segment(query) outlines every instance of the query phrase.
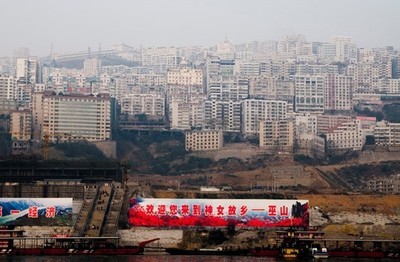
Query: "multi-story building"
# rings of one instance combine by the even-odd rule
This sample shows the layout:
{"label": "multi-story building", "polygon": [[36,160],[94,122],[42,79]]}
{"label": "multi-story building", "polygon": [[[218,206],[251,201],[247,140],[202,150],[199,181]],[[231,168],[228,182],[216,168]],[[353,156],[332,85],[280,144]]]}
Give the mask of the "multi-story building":
{"label": "multi-story building", "polygon": [[[49,141],[78,141],[82,140],[93,141],[100,141],[110,139],[111,133],[111,104],[109,95],[85,96],[87,95],[58,95],[54,92],[45,91],[42,97],[36,95],[37,102],[42,101],[41,107],[35,106],[33,114],[35,119],[38,114],[42,115],[35,120],[37,126],[42,127],[41,137],[48,137]],[[41,124],[39,121],[43,121]]]}
{"label": "multi-story building", "polygon": [[101,60],[100,60],[97,58],[89,58],[84,60],[83,69],[84,75],[87,77],[94,77],[98,76],[101,72]]}
{"label": "multi-story building", "polygon": [[193,127],[201,127],[203,124],[203,103],[204,99],[197,100],[193,100],[188,102],[182,102],[178,100],[174,100],[170,103],[169,108],[169,113],[170,125],[171,129],[176,129],[187,130]]}
{"label": "multi-story building", "polygon": [[167,72],[167,84],[180,85],[197,85],[202,86],[203,84],[203,77],[202,70],[198,69],[180,68],[169,68]]}
{"label": "multi-story building", "polygon": [[26,83],[18,83],[15,92],[15,99],[21,107],[26,107],[30,108],[31,104],[33,89],[34,89],[34,85],[30,83],[24,84]]}
{"label": "multi-story building", "polygon": [[0,115],[10,115],[11,113],[11,111],[17,110],[18,106],[18,105],[17,101],[13,100],[4,100],[0,99]]}
{"label": "multi-story building", "polygon": [[327,150],[333,151],[338,150],[344,149],[357,150],[361,150],[365,143],[365,135],[361,127],[361,122],[358,120],[354,120],[350,122],[341,123],[342,124],[332,129],[326,133]]}
{"label": "multi-story building", "polygon": [[203,87],[198,85],[173,85],[171,84],[167,86],[166,99],[166,105],[168,112],[170,123],[170,127],[174,129],[189,129],[192,127],[198,127],[202,126],[203,122],[203,103],[207,96],[203,94]]}
{"label": "multi-story building", "polygon": [[339,62],[356,61],[357,61],[357,45],[353,43],[351,37],[337,36],[333,36],[332,38],[332,42],[335,46],[335,61]]}
{"label": "multi-story building", "polygon": [[295,112],[324,113],[325,97],[325,77],[321,76],[299,75],[295,75]]}
{"label": "multi-story building", "polygon": [[15,95],[17,84],[17,79],[12,76],[4,76],[0,75],[0,101],[3,100],[15,100],[15,99],[16,93]]}
{"label": "multi-story building", "polygon": [[318,46],[318,56],[321,62],[329,62],[334,61],[334,60],[336,56],[336,45],[331,43],[320,43],[322,44]]}
{"label": "multi-story building", "polygon": [[269,59],[271,60],[264,61],[260,63],[260,75],[261,75],[269,77],[277,77],[282,78],[280,77],[290,78],[288,77],[296,74],[296,64],[294,61],[288,60],[281,60]]}
{"label": "multi-story building", "polygon": [[174,47],[156,47],[154,48],[144,48],[140,51],[142,51],[142,66],[146,66],[152,70],[157,74],[165,74],[168,68],[176,68],[178,64],[177,53],[177,49]]}
{"label": "multi-story building", "polygon": [[185,145],[186,151],[195,151],[210,150],[214,150],[221,149],[223,146],[223,135],[222,131],[210,130],[207,130],[203,131],[196,131],[186,132],[185,135]]}
{"label": "multi-story building", "polygon": [[150,115],[148,116],[163,118],[165,114],[165,98],[159,93],[151,93],[147,94],[128,94],[122,98],[121,103],[121,113],[124,114],[134,115],[143,114]]}
{"label": "multi-story building", "polygon": [[378,80],[378,91],[379,93],[390,94],[399,94],[400,92],[400,79],[393,79],[383,78]]}
{"label": "multi-story building", "polygon": [[240,61],[239,64],[239,72],[241,76],[246,77],[250,77],[259,76],[260,74],[260,63],[258,62],[251,62],[246,60],[244,61]]}
{"label": "multi-story building", "polygon": [[234,60],[223,60],[216,56],[209,56],[206,60],[206,90],[204,91],[208,92],[209,88],[209,86],[213,83],[219,83],[224,80],[227,79],[232,79],[232,77],[236,75],[237,70],[236,65],[236,61]]}
{"label": "multi-story building", "polygon": [[400,193],[400,174],[396,174],[389,177],[383,177],[385,178],[380,177],[374,178],[368,181],[367,182],[368,189],[374,192],[388,194],[396,194]]}
{"label": "multi-story building", "polygon": [[250,99],[246,99],[242,101],[242,133],[246,135],[253,135],[259,133],[259,122],[262,120],[277,120],[286,118],[287,106],[287,102],[285,101],[268,100]]}
{"label": "multi-story building", "polygon": [[293,120],[289,119],[282,119],[280,120],[264,120],[260,121],[260,128],[259,139],[260,147],[264,147],[268,150],[282,151],[289,152],[293,152],[294,138],[294,125]]}
{"label": "multi-story building", "polygon": [[11,112],[10,123],[10,133],[13,140],[22,141],[27,141],[31,139],[32,133],[32,111],[30,110],[17,110]]}
{"label": "multi-story building", "polygon": [[376,146],[400,146],[400,123],[391,123],[387,121],[378,121],[376,124],[375,131],[374,129],[375,137],[375,142]]}
{"label": "multi-story building", "polygon": [[250,98],[260,98],[270,100],[278,100],[293,101],[294,91],[294,83],[291,79],[279,77],[274,77],[261,76],[257,77],[253,77],[249,78],[249,94]]}
{"label": "multi-story building", "polygon": [[391,62],[392,64],[392,78],[399,79],[400,77],[400,54],[398,54],[394,57],[393,57]]}
{"label": "multi-story building", "polygon": [[25,83],[29,83],[33,84],[42,82],[41,81],[41,79],[38,61],[34,59],[24,58],[19,58],[17,59],[16,70],[17,68],[16,74],[17,80]]}
{"label": "multi-story building", "polygon": [[346,69],[346,74],[350,76],[354,79],[354,85],[355,90],[359,91],[364,93],[369,92],[373,93],[378,91],[379,87],[379,79],[386,78],[391,78],[392,73],[389,69],[389,63],[391,68],[391,63],[365,62],[354,64],[349,64]]}
{"label": "multi-story building", "polygon": [[241,101],[213,100],[206,100],[204,103],[204,126],[205,128],[221,130],[231,132],[241,132]]}
{"label": "multi-story building", "polygon": [[281,40],[278,45],[278,52],[283,53],[287,53],[293,56],[307,54],[312,52],[312,49],[308,50],[307,48],[308,44],[305,39],[305,35],[289,35],[281,38]]}
{"label": "multi-story building", "polygon": [[128,86],[162,86],[166,87],[166,79],[165,75],[151,73],[149,74],[145,74],[131,73],[133,74],[128,74],[126,75],[127,83]]}
{"label": "multi-story building", "polygon": [[9,57],[0,57],[0,75],[5,74],[11,74],[12,68],[12,59]]}
{"label": "multi-story building", "polygon": [[249,97],[249,82],[247,78],[232,77],[230,78],[222,79],[219,81],[212,82],[208,87],[208,92],[207,94],[209,99],[216,100],[241,100]]}
{"label": "multi-story building", "polygon": [[333,74],[337,74],[339,73],[339,69],[338,65],[328,64],[311,64],[305,63],[307,64],[297,64],[296,67],[296,74],[301,75],[320,75]]}
{"label": "multi-story building", "polygon": [[376,117],[358,116],[355,118],[360,121],[361,125],[361,128],[366,136],[373,136],[374,134],[375,129],[376,125]]}
{"label": "multi-story building", "polygon": [[353,80],[351,77],[337,74],[327,74],[325,77],[326,82],[325,86],[326,90],[325,91],[325,110],[345,110],[349,111],[353,109],[353,102],[352,98],[353,86]]}
{"label": "multi-story building", "polygon": [[339,115],[329,115],[325,114],[323,115],[317,115],[317,134],[319,135],[328,133],[328,131],[342,124],[343,123],[352,121],[351,120],[351,116]]}
{"label": "multi-story building", "polygon": [[38,140],[42,139],[43,121],[43,111],[44,107],[43,102],[44,93],[50,93],[47,91],[43,92],[34,92],[32,95],[32,131],[33,139]]}
{"label": "multi-story building", "polygon": [[313,141],[317,133],[317,116],[315,115],[306,114],[302,115],[295,115],[295,141],[296,149],[300,152],[307,152],[306,155],[311,155],[311,151],[313,146]]}

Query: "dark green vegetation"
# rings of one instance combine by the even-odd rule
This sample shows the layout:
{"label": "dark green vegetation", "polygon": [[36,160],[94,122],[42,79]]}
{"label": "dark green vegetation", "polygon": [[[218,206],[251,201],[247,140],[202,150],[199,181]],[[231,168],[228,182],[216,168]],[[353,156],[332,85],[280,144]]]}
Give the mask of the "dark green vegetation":
{"label": "dark green vegetation", "polygon": [[386,117],[384,118],[390,122],[396,123],[400,123],[400,104],[396,103],[392,103],[394,104],[388,104],[384,105],[383,110],[384,113]]}
{"label": "dark green vegetation", "polygon": [[195,167],[207,167],[209,164],[209,159],[187,158],[184,146],[184,134],[177,132],[120,132],[117,136],[117,155],[119,160],[127,164],[134,171],[142,173],[177,174]]}
{"label": "dark green vegetation", "polygon": [[89,160],[99,160],[106,159],[106,158],[102,152],[93,144],[86,142],[74,142],[72,143],[59,143],[54,145],[55,149],[60,151],[63,152],[64,156],[70,158],[80,158],[82,157]]}
{"label": "dark green vegetation", "polygon": [[349,184],[355,189],[365,189],[367,186],[367,181],[373,178],[381,177],[383,178],[400,173],[400,161],[389,161],[385,162],[381,162],[378,164],[364,164],[360,165],[343,167],[335,172],[337,176]]}
{"label": "dark green vegetation", "polygon": [[7,120],[7,116],[3,115],[0,115],[0,157],[3,157],[8,155],[12,152],[10,152],[11,142],[11,136],[12,135],[8,134],[6,126]]}
{"label": "dark green vegetation", "polygon": [[380,121],[384,119],[384,114],[381,112],[377,111],[373,111],[368,108],[362,109],[360,109],[356,107],[355,106],[354,111],[355,111],[357,115],[364,116],[372,117],[376,117],[377,121]]}

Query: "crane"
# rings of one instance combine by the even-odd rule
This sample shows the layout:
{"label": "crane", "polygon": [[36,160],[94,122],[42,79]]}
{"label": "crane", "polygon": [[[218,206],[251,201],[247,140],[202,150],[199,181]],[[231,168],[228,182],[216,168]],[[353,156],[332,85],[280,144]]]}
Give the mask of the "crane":
{"label": "crane", "polygon": [[50,138],[53,137],[57,138],[57,143],[60,139],[61,138],[67,138],[69,141],[71,137],[71,135],[67,133],[45,133],[43,137],[43,156],[45,160],[48,160],[48,153]]}

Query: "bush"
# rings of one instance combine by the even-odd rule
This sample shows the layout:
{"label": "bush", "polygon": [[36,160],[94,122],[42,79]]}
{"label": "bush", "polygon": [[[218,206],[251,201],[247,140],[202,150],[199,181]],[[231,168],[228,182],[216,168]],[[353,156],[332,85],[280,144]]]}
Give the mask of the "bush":
{"label": "bush", "polygon": [[92,144],[85,142],[74,142],[70,143],[63,143],[55,144],[54,147],[58,150],[62,151],[66,157],[72,157],[70,158],[79,157],[83,157],[93,159],[106,159],[106,158],[102,152],[93,144]]}

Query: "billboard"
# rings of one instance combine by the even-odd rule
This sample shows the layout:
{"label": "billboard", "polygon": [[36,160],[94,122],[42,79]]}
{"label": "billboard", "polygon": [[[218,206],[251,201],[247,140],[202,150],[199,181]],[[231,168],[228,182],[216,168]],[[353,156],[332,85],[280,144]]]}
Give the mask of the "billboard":
{"label": "billboard", "polygon": [[132,198],[129,213],[129,221],[132,226],[167,227],[190,227],[203,226],[222,227],[232,225],[243,227],[276,227],[299,226],[309,226],[309,205],[308,200],[255,199],[192,199],[140,198]]}
{"label": "billboard", "polygon": [[72,226],[72,198],[0,198],[0,225],[35,226]]}

